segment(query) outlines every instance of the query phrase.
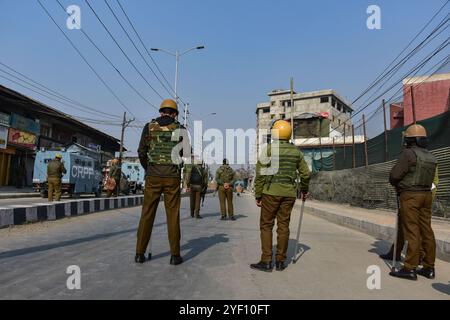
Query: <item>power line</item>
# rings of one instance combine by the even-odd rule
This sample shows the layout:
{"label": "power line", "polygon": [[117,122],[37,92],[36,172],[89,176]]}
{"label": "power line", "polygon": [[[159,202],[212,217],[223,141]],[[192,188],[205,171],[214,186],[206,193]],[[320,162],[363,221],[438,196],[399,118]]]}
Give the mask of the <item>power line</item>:
{"label": "power line", "polygon": [[169,91],[166,86],[160,79],[152,67],[150,66],[138,47],[137,47],[135,43],[125,28],[116,14],[112,8],[108,3],[106,0],[104,0],[105,3],[108,8],[126,35],[129,40],[137,51],[144,62],[159,82],[162,86],[168,93],[169,95],[173,96],[173,93]]}
{"label": "power line", "polygon": [[122,48],[119,44],[118,42],[103,22],[99,16],[91,5],[88,0],[84,0],[96,17],[97,19],[120,50],[127,60],[132,66],[135,70],[145,82],[152,90],[152,91],[162,99],[164,99],[161,95],[148,81],[139,70]]}
{"label": "power line", "polygon": [[445,3],[433,16],[426,24],[413,38],[407,45],[394,59],[372,83],[369,87],[360,94],[352,103],[352,105],[355,103],[363,96],[369,91],[381,80],[380,78],[392,65],[406,50],[420,35],[428,26],[443,9],[449,2],[450,0],[447,0]]}
{"label": "power line", "polygon": [[[88,107],[81,106],[86,109],[79,107],[67,97],[57,94],[52,93],[51,89],[43,89],[36,85],[28,81],[22,79],[0,68],[0,71],[19,81],[48,94],[49,96],[43,95],[47,98],[75,109],[86,113],[98,116],[100,115],[105,116],[111,118],[118,118],[117,116],[107,113]],[[7,78],[9,81],[13,81],[11,79]],[[37,93],[42,95],[41,93],[37,92]],[[55,97],[57,98],[50,98]]]}
{"label": "power line", "polygon": [[122,106],[132,114],[132,113],[129,109],[122,101],[114,92],[111,88],[103,79],[97,72],[93,67],[87,60],[81,52],[65,33],[55,20],[53,17],[42,3],[41,0],[37,0],[37,1],[47,15],[52,21],[60,31],[66,39],[89,67],[91,70],[108,90]]}
{"label": "power line", "polygon": [[383,77],[379,79],[376,84],[377,84],[385,78],[390,74],[390,75],[378,89],[368,98],[363,102],[363,106],[378,92],[383,88],[386,83],[394,76],[401,67],[405,65],[407,61],[413,57],[417,53],[425,46],[433,40],[443,32],[450,26],[448,25],[438,33],[435,34],[438,30],[450,20],[450,18],[446,18],[450,15],[449,13],[430,34],[418,45],[411,51],[400,61],[387,73]]}
{"label": "power line", "polygon": [[[149,105],[153,108],[157,109],[155,105],[148,100],[131,84],[129,80],[124,77],[123,75],[113,63],[104,53],[97,45],[89,35],[82,29],[81,28],[81,32],[103,57],[111,66],[118,74],[125,83],[142,99]],[[60,1],[61,0],[56,0],[64,12],[67,13],[64,7]],[[128,107],[124,106],[127,111],[136,118],[136,117],[133,113]]]}

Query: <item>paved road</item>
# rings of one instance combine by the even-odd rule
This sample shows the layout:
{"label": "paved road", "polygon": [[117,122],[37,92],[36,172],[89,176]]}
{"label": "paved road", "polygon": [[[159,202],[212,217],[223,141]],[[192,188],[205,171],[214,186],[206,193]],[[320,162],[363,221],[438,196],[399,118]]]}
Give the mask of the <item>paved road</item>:
{"label": "paved road", "polygon": [[[100,213],[74,218],[0,230],[0,298],[5,299],[104,299],[309,299],[450,299],[450,264],[438,260],[436,281],[421,278],[416,283],[388,277],[389,267],[377,257],[376,252],[385,251],[388,243],[309,215],[305,215],[301,242],[307,250],[297,264],[290,264],[284,272],[264,273],[249,269],[248,265],[259,260],[259,232],[258,227],[259,213],[249,196],[234,199],[238,221],[219,221],[217,198],[209,196],[206,201],[202,220],[194,220],[187,216],[188,199],[182,199],[182,254],[186,261],[180,266],[170,266],[164,213],[160,210],[154,230],[153,249],[153,260],[139,266],[133,262],[137,223],[140,215],[140,208],[131,208]],[[68,290],[66,286],[66,267],[77,264],[81,269],[81,290]],[[369,265],[378,265],[381,270],[381,290],[368,290],[366,284],[369,275],[365,272]],[[291,221],[291,238],[295,237],[298,212]],[[294,240],[291,239],[289,255],[292,255]]]}

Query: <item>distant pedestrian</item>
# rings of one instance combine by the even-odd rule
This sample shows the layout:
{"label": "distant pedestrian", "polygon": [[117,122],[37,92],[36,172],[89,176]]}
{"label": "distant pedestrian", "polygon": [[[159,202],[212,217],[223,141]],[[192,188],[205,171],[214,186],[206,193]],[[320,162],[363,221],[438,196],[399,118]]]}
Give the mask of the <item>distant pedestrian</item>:
{"label": "distant pedestrian", "polygon": [[220,206],[221,216],[221,220],[226,220],[227,216],[227,212],[230,220],[236,220],[234,216],[233,197],[233,184],[235,177],[235,172],[229,165],[227,159],[223,159],[223,164],[216,172],[216,176],[215,178],[218,185],[218,190]]}
{"label": "distant pedestrian", "polygon": [[60,202],[62,190],[62,176],[67,172],[62,161],[62,154],[56,154],[55,159],[49,162],[47,166],[47,172],[48,194],[48,201],[51,202],[53,201],[54,197],[53,193],[55,193],[55,200]]}

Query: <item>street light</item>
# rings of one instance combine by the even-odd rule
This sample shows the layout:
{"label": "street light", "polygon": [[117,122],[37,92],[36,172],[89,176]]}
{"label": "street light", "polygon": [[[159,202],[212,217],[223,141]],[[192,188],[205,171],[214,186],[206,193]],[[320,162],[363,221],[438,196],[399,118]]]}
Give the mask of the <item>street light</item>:
{"label": "street light", "polygon": [[178,104],[178,96],[177,91],[179,72],[179,59],[181,56],[186,54],[194,50],[201,50],[206,48],[203,46],[198,46],[187,50],[181,53],[177,49],[175,52],[171,52],[171,51],[159,48],[151,48],[152,51],[160,51],[166,53],[175,57],[176,61],[175,80],[175,85],[174,89],[175,93],[175,99]]}

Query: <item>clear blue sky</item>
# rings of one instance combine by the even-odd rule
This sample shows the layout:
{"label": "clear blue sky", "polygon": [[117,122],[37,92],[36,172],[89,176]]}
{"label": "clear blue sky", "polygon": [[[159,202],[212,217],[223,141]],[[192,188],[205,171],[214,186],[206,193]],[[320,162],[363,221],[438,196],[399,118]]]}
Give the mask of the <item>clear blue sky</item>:
{"label": "clear blue sky", "polygon": [[[180,73],[179,94],[186,101],[191,103],[193,115],[198,117],[213,112],[218,115],[206,117],[205,127],[228,128],[250,128],[255,126],[255,104],[268,100],[266,93],[275,88],[288,88],[290,76],[294,76],[296,92],[332,88],[351,101],[370,83],[401,50],[444,2],[440,0],[426,1],[399,0],[355,1],[310,1],[288,0],[281,1],[243,0],[214,1],[206,0],[177,1],[171,0],[120,0],[149,48],[186,49],[196,45],[205,45],[206,49],[182,57]],[[0,0],[0,61],[60,92],[94,108],[120,115],[124,110],[91,72],[34,0],[20,1]],[[156,112],[143,102],[118,76],[77,30],[67,30],[66,15],[54,0],[43,0],[44,4],[88,59],[139,119],[145,122],[156,116]],[[82,9],[82,27],[98,44],[147,99],[158,105],[161,101],[136,74],[98,22],[83,0],[61,0],[65,7],[74,3]],[[93,6],[139,68],[163,96],[164,91],[146,67],[108,10],[103,0],[90,0]],[[371,4],[379,5],[382,11],[382,30],[370,30],[366,29],[367,7]],[[92,116],[55,103],[0,78],[0,83],[18,90],[71,114],[86,117]],[[172,84],[174,71],[174,59],[162,53],[154,53],[154,57]],[[136,151],[140,130],[127,130],[126,147],[132,151]],[[116,137],[120,137],[120,128],[96,126]],[[115,0],[108,0],[128,28]]]}

